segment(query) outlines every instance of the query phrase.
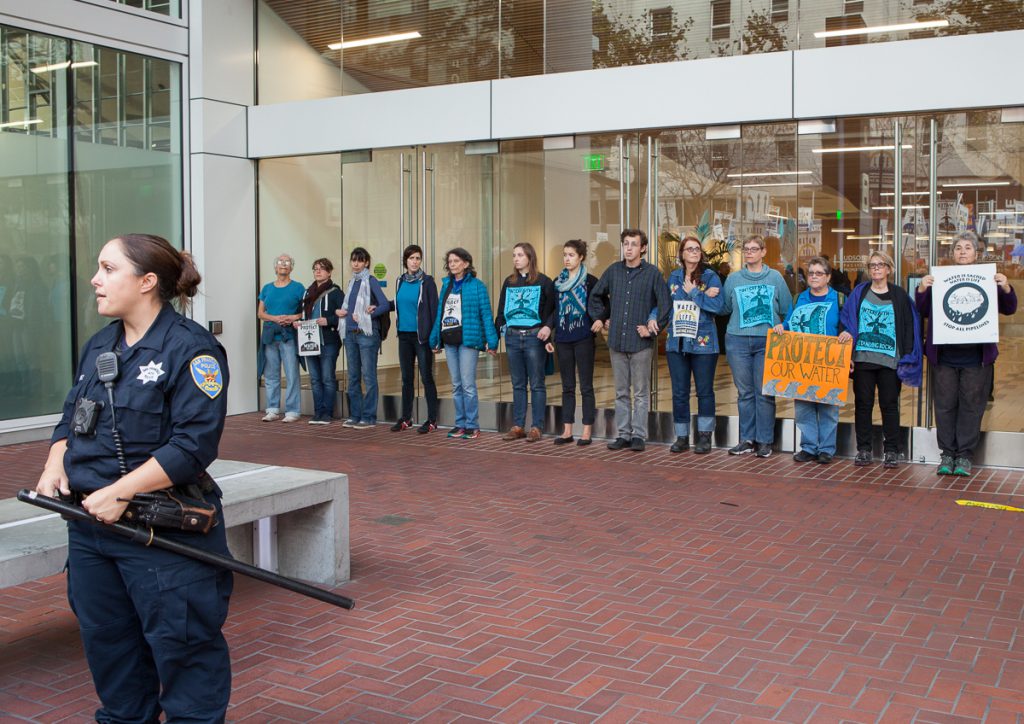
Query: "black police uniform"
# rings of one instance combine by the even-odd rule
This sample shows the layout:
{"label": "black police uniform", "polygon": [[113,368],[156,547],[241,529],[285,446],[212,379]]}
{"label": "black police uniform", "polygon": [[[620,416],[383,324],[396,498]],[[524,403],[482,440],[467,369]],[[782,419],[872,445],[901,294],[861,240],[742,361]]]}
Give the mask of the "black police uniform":
{"label": "black police uniform", "polygon": [[[232,586],[231,573],[162,549],[145,547],[85,522],[69,521],[68,598],[79,622],[88,662],[102,706],[95,714],[99,722],[156,722],[162,710],[168,721],[224,722],[231,681],[229,651],[222,632]],[[64,404],[63,416],[51,440],[67,439],[64,467],[72,490],[87,494],[121,478],[107,392],[96,371],[96,357],[103,352],[120,351],[119,374],[113,389],[116,419],[129,472],[154,457],[176,486],[196,483],[216,456],[225,420],[228,377],[225,351],[208,331],[178,313],[167,303],[142,339],[125,349],[123,323],[113,322],[94,336],[83,349],[75,383]],[[223,523],[205,534],[161,531],[162,536],[223,555],[229,555]],[[75,406],[80,398],[104,402],[93,436],[75,434],[72,425]],[[218,488],[205,494],[223,520]]]}

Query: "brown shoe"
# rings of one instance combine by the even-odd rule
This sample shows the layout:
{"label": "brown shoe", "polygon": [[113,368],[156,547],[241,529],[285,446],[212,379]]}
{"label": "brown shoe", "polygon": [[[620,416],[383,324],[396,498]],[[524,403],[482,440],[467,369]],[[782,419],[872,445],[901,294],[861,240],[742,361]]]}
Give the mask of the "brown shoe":
{"label": "brown shoe", "polygon": [[523,438],[527,436],[523,427],[518,426],[514,426],[502,436],[502,439],[506,441],[511,441]]}
{"label": "brown shoe", "polygon": [[527,442],[534,442],[540,440],[542,436],[542,433],[540,429],[536,427],[532,427],[526,437]]}

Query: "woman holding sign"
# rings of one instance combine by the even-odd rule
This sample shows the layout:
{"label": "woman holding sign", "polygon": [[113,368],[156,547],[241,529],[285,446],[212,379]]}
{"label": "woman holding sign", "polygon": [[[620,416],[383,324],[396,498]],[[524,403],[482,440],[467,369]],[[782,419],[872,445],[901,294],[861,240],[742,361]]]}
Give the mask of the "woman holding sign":
{"label": "woman holding sign", "polygon": [[671,273],[668,282],[673,307],[666,345],[667,361],[671,379],[673,420],[676,438],[669,451],[679,453],[689,449],[691,375],[696,386],[698,401],[698,424],[695,454],[710,453],[715,422],[714,380],[719,351],[715,317],[725,307],[718,275],[709,268],[699,240],[691,233],[682,238],[679,253],[680,268]]}
{"label": "woman holding sign", "polygon": [[430,347],[436,351],[444,348],[452,386],[452,394],[455,410],[455,426],[448,434],[448,438],[471,439],[479,438],[479,407],[476,380],[476,370],[480,351],[495,357],[499,339],[493,321],[487,287],[476,276],[471,254],[465,248],[455,247],[446,254],[447,275],[442,282],[439,305],[430,336]]}
{"label": "woman holding sign", "polygon": [[[998,345],[994,343],[934,344],[934,318],[928,326],[924,350],[934,374],[934,404],[937,440],[941,453],[937,474],[967,476],[971,474],[973,454],[979,440],[981,423],[993,378],[993,364],[998,354]],[[980,241],[973,231],[963,231],[955,236],[951,254],[955,265],[968,265],[977,263]],[[1017,307],[1016,293],[1004,274],[995,273],[998,312],[1005,315],[1015,314]],[[930,274],[922,279],[916,294],[916,307],[922,317],[932,317],[934,275]]]}
{"label": "woman holding sign", "polygon": [[755,452],[756,456],[767,458],[772,454],[775,425],[775,397],[761,394],[767,331],[786,318],[792,305],[792,298],[785,281],[780,273],[764,264],[766,245],[763,236],[753,234],[743,244],[744,267],[728,276],[724,288],[724,314],[731,314],[726,333],[726,354],[737,391],[737,399],[740,422],[740,442],[728,452],[733,455]]}
{"label": "woman holding sign", "polygon": [[868,259],[869,281],[864,281],[853,290],[840,314],[840,341],[853,340],[853,389],[855,396],[855,428],[857,449],[854,465],[863,466],[872,463],[872,413],[877,388],[883,428],[883,464],[885,468],[896,468],[898,464],[899,440],[899,396],[903,382],[915,388],[920,386],[922,369],[918,315],[908,295],[899,284],[889,284],[889,277],[894,267],[891,256],[876,250]]}
{"label": "woman holding sign", "polygon": [[[807,279],[809,288],[801,292],[785,323],[775,326],[775,332],[789,331],[836,337],[838,332],[840,306],[838,293],[830,287],[831,265],[826,258],[818,256],[811,259],[808,264]],[[800,450],[793,455],[794,461],[801,463],[814,460],[822,464],[831,464],[836,450],[836,436],[839,414],[839,405],[794,399],[795,422],[801,434]]]}
{"label": "woman holding sign", "polygon": [[[318,327],[320,346],[319,354],[308,357],[307,362],[314,408],[314,415],[309,424],[329,424],[333,418],[337,392],[336,364],[341,348],[341,339],[337,330],[340,318],[335,314],[342,307],[343,297],[341,289],[332,279],[333,264],[328,258],[319,258],[312,265],[314,281],[306,290],[302,303],[302,321],[314,321]],[[298,321],[293,324],[299,333],[301,347],[303,334],[302,323]]]}

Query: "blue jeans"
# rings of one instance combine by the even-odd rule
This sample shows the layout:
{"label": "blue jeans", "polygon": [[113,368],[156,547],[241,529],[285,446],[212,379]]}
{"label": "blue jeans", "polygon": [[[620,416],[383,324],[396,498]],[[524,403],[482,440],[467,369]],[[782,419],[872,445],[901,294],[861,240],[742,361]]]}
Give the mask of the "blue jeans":
{"label": "blue jeans", "polygon": [[761,393],[763,376],[766,337],[742,336],[727,333],[727,356],[737,393],[737,399],[740,428],[740,440],[771,445],[774,441],[775,417],[776,404],[774,396],[766,396]]}
{"label": "blue jeans", "polygon": [[806,401],[796,399],[794,403],[795,413],[795,422],[800,433],[800,446],[802,450],[810,454],[826,453],[834,456],[836,449],[836,436],[839,414],[839,406]]}
{"label": "blue jeans", "polygon": [[513,392],[513,425],[520,427],[525,427],[527,405],[527,382],[529,382],[530,397],[532,401],[531,427],[543,429],[546,404],[546,391],[544,370],[546,355],[544,344],[536,335],[536,330],[521,333],[510,327],[506,332],[506,348]]}
{"label": "blue jeans", "polygon": [[453,400],[455,408],[455,426],[466,429],[479,429],[479,406],[476,382],[476,372],[479,350],[463,345],[445,345],[446,358],[452,385]]}
{"label": "blue jeans", "polygon": [[377,379],[377,359],[381,343],[379,335],[375,332],[369,335],[353,331],[346,333],[345,345],[348,379],[347,392],[349,403],[349,418],[357,422],[376,424],[377,418],[378,384]]}
{"label": "blue jeans", "polygon": [[264,345],[265,364],[264,369],[264,377],[266,386],[267,412],[279,413],[281,398],[281,365],[283,362],[287,385],[285,399],[285,410],[287,414],[300,415],[300,399],[299,366],[296,343],[294,339],[278,340]]}
{"label": "blue jeans", "polygon": [[689,437],[691,422],[690,404],[691,374],[695,383],[698,400],[698,432],[710,432],[714,430],[716,410],[714,388],[715,371],[719,354],[696,354],[668,351],[666,356],[670,375],[672,391],[672,410],[676,437]]}
{"label": "blue jeans", "polygon": [[329,419],[333,417],[337,390],[336,365],[340,350],[339,345],[323,345],[320,355],[307,357],[306,362],[310,379],[314,410],[314,416]]}

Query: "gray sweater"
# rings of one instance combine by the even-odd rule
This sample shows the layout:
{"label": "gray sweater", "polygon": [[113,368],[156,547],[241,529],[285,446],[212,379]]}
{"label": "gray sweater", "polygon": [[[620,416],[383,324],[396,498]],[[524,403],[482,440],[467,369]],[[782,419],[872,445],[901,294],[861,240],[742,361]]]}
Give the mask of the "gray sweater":
{"label": "gray sweater", "polygon": [[590,294],[588,302],[588,313],[593,320],[609,320],[608,346],[613,350],[622,353],[634,353],[650,347],[654,344],[655,337],[642,338],[635,330],[638,325],[646,325],[653,309],[657,308],[659,328],[665,329],[672,307],[667,286],[658,268],[650,263],[642,261],[638,267],[628,267],[623,260],[608,266]]}

